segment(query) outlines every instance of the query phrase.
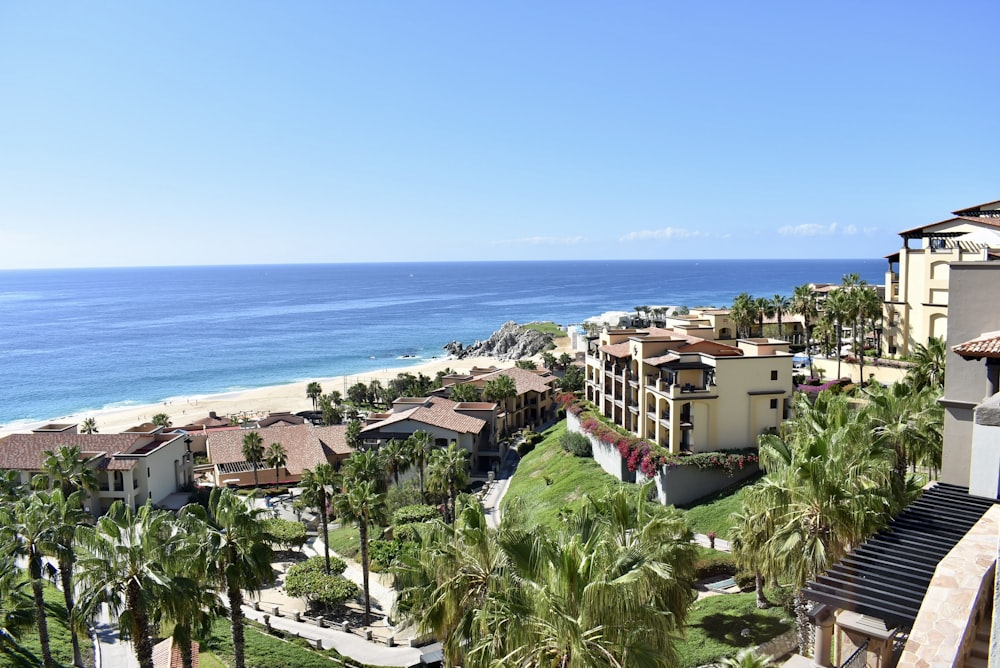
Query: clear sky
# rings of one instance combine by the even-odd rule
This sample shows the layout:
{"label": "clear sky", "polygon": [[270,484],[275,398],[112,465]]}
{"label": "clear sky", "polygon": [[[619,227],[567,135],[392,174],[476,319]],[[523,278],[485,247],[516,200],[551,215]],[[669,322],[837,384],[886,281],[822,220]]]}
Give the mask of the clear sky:
{"label": "clear sky", "polygon": [[330,2],[135,2],[5,2],[0,5],[0,268],[203,264],[506,259],[880,257],[900,247],[899,230],[947,218],[951,211],[1000,198],[1000,52],[994,32],[1000,23],[1000,1],[591,2]]}

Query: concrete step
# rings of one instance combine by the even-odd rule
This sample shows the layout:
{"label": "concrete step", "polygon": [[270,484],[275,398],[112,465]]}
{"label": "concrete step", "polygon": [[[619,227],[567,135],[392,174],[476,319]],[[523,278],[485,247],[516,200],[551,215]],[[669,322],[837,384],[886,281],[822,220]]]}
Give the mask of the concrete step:
{"label": "concrete step", "polygon": [[989,668],[989,664],[988,659],[977,657],[970,656],[965,662],[966,668]]}
{"label": "concrete step", "polygon": [[981,640],[978,634],[972,645],[970,652],[970,656],[985,659],[989,659],[989,642]]}

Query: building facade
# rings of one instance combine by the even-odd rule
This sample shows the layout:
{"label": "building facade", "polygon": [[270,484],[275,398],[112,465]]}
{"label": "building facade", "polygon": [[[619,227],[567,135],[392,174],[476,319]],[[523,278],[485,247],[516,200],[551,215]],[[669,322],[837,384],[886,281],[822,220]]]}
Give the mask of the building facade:
{"label": "building facade", "polygon": [[774,339],[739,339],[732,345],[693,336],[674,329],[649,328],[604,331],[592,345],[586,357],[585,382],[586,398],[615,424],[674,453],[718,451],[756,446],[757,435],[777,428],[786,416],[793,387],[792,356],[787,342]]}

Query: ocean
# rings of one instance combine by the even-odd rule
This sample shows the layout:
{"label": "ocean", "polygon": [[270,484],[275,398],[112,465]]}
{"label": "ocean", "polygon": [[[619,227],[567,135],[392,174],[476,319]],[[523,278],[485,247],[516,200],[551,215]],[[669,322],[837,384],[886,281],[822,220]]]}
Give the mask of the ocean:
{"label": "ocean", "polygon": [[425,263],[228,266],[0,271],[0,427],[94,410],[403,366],[444,355],[443,345],[455,339],[467,344],[486,338],[508,319],[523,322],[545,319],[568,325],[609,310],[631,310],[638,305],[724,306],[743,290],[757,296],[790,295],[794,286],[809,282],[838,282],[846,273],[857,273],[870,284],[884,281],[885,260],[697,260]]}

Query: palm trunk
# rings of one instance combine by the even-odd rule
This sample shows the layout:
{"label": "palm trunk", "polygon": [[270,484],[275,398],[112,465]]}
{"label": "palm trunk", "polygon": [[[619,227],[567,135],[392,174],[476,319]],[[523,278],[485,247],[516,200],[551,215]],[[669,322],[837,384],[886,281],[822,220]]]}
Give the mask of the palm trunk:
{"label": "palm trunk", "polygon": [[134,580],[129,583],[126,593],[126,604],[132,616],[132,641],[135,647],[140,668],[153,668],[153,652],[152,643],[149,632],[149,619],[141,600],[140,587]]}
{"label": "palm trunk", "polygon": [[767,609],[773,606],[773,603],[768,600],[764,592],[765,581],[763,575],[758,572],[755,575],[756,607],[759,609]]}
{"label": "palm trunk", "polygon": [[181,653],[182,663],[183,668],[193,668],[192,645],[192,641],[190,627],[184,625],[175,630],[174,639]]}
{"label": "palm trunk", "polygon": [[361,516],[359,523],[359,531],[361,543],[361,550],[363,574],[363,584],[365,603],[365,611],[364,622],[365,626],[370,626],[371,609],[370,598],[369,574],[368,536],[367,517]]}
{"label": "palm trunk", "polygon": [[807,613],[809,606],[802,594],[801,589],[794,594],[794,601],[793,605],[796,617],[797,641],[799,648],[799,653],[804,656],[810,656],[812,648],[811,637],[811,627]]}
{"label": "palm trunk", "polygon": [[242,611],[243,599],[239,584],[231,580],[227,584],[230,609],[231,633],[234,656],[234,668],[245,668],[244,616]]}
{"label": "palm trunk", "polygon": [[255,489],[259,489],[258,473],[258,469],[255,463],[253,467],[254,481]]}
{"label": "palm trunk", "polygon": [[71,635],[74,666],[83,667],[83,663],[75,617],[75,603],[73,595],[73,560],[71,555],[61,555],[59,559],[59,566],[61,582]]}
{"label": "palm trunk", "polygon": [[325,572],[328,576],[331,570],[329,548],[328,542],[329,538],[328,533],[328,522],[326,504],[326,495],[321,493],[320,504],[321,508],[320,509],[321,525],[323,530],[323,538],[325,565]]}
{"label": "palm trunk", "polygon": [[31,557],[30,569],[32,590],[36,614],[36,621],[43,660],[43,668],[53,668],[54,664],[52,659],[45,607],[42,581],[41,576],[41,563],[39,557]]}

